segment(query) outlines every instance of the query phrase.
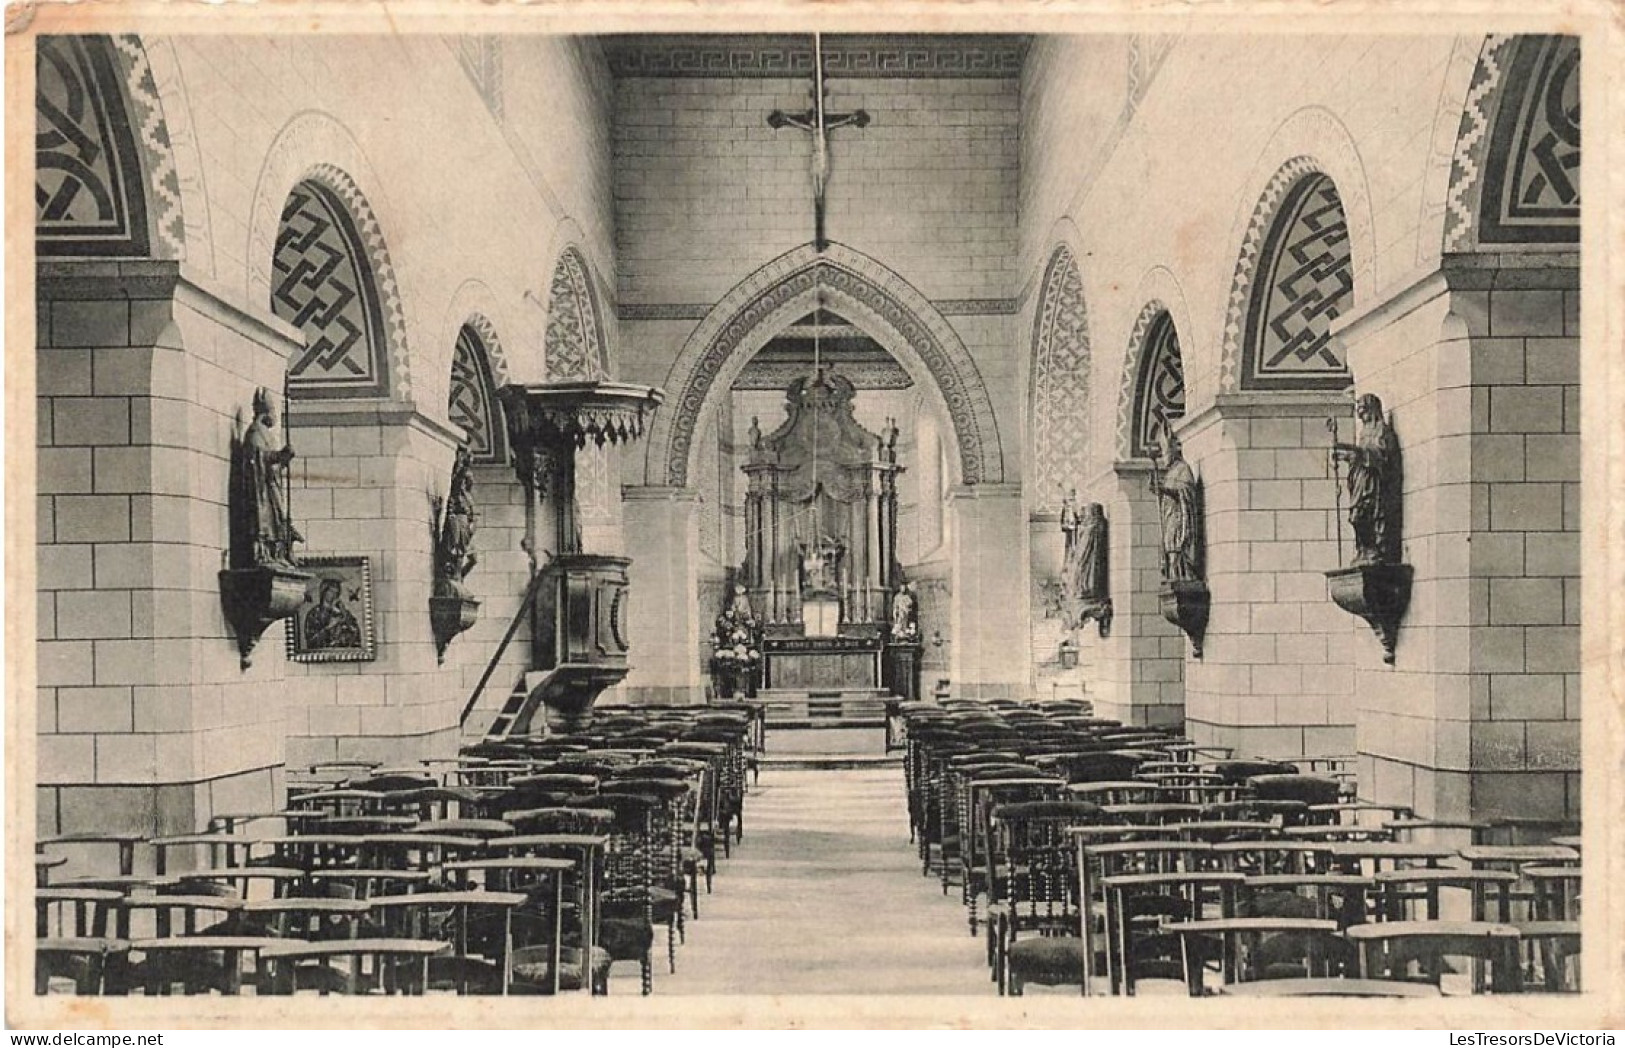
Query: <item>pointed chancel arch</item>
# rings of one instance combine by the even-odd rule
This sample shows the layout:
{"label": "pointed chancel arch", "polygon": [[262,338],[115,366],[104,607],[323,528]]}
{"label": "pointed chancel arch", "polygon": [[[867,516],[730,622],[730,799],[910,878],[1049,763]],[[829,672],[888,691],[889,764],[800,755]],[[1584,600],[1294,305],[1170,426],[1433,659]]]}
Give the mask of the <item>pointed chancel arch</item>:
{"label": "pointed chancel arch", "polygon": [[302,397],[386,397],[394,389],[404,392],[407,355],[404,317],[389,255],[375,216],[354,181],[337,167],[318,165],[292,188],[283,206],[273,253],[270,298],[274,313],[305,334],[305,349],[288,362],[290,381]]}
{"label": "pointed chancel arch", "polygon": [[605,378],[609,373],[608,347],[597,295],[588,265],[578,249],[571,245],[561,253],[551,278],[544,349],[547,377],[549,381],[561,381]]}
{"label": "pointed chancel arch", "polygon": [[1005,462],[991,402],[974,362],[954,330],[920,292],[876,260],[837,243],[819,253],[810,244],[790,251],[757,270],[720,299],[686,342],[667,380],[668,407],[657,415],[651,432],[647,475],[652,483],[680,487],[687,484],[698,424],[714,390],[727,390],[745,363],[766,341],[822,301],[862,328],[908,369],[915,379],[936,389],[956,434],[958,481],[967,485],[1003,482]]}
{"label": "pointed chancel arch", "polygon": [[1033,479],[1032,497],[1035,511],[1054,510],[1062,490],[1075,484],[1087,465],[1091,351],[1088,324],[1083,298],[1081,274],[1071,249],[1064,245],[1055,250],[1046,269],[1035,318],[1029,396],[1029,469]]}
{"label": "pointed chancel arch", "polygon": [[500,404],[495,395],[497,385],[494,362],[501,354],[494,328],[483,316],[474,315],[459,330],[452,358],[448,402],[448,417],[453,426],[468,434],[470,455],[476,464],[502,464],[507,462],[506,435]]}

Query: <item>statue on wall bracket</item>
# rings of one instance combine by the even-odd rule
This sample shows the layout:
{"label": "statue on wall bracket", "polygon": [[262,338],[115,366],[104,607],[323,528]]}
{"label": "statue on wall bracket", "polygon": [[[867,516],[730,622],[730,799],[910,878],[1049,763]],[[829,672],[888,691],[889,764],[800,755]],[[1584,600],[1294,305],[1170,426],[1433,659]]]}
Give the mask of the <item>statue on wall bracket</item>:
{"label": "statue on wall bracket", "polygon": [[[1401,453],[1391,420],[1377,395],[1363,394],[1355,401],[1359,432],[1354,443],[1339,441],[1336,418],[1326,420],[1333,439],[1329,463],[1337,489],[1338,516],[1342,516],[1342,500],[1345,486],[1349,500],[1347,514],[1354,541],[1354,556],[1348,565],[1326,573],[1330,597],[1338,606],[1367,621],[1382,644],[1385,664],[1393,665],[1399,624],[1408,608],[1414,568],[1402,562],[1403,473]],[[1339,564],[1344,563],[1341,525],[1337,537]],[[1346,464],[1346,479],[1340,474]]]}
{"label": "statue on wall bracket", "polygon": [[283,424],[279,442],[277,405],[271,391],[261,386],[254,395],[251,422],[232,439],[228,496],[229,544],[226,568],[219,573],[223,611],[237,638],[242,670],[252,665],[251,653],[268,625],[291,615],[301,606],[311,574],[301,571],[293,547],[304,539],[292,522],[290,464],[295,455],[286,423],[287,394],[284,390],[282,412]]}
{"label": "statue on wall bracket", "polygon": [[1158,600],[1164,618],[1180,628],[1191,641],[1193,657],[1200,658],[1212,599],[1205,580],[1204,505],[1202,481],[1183,457],[1181,445],[1168,419],[1163,419],[1158,427],[1159,454],[1149,476],[1149,489],[1158,499],[1162,555],[1160,564],[1162,583]]}
{"label": "statue on wall bracket", "polygon": [[443,662],[445,651],[451,640],[477,622],[480,602],[472,597],[463,582],[478,561],[472,545],[477,521],[473,495],[472,457],[465,442],[456,449],[450,484],[450,493],[443,504],[439,498],[432,499],[434,536],[434,581],[430,602],[431,626],[436,646],[438,661]]}
{"label": "statue on wall bracket", "polygon": [[1076,504],[1076,490],[1063,498],[1059,523],[1065,540],[1060,589],[1063,625],[1066,630],[1078,630],[1091,620],[1095,621],[1101,638],[1109,637],[1113,613],[1108,577],[1108,525],[1102,504],[1094,502],[1086,503],[1080,512]]}

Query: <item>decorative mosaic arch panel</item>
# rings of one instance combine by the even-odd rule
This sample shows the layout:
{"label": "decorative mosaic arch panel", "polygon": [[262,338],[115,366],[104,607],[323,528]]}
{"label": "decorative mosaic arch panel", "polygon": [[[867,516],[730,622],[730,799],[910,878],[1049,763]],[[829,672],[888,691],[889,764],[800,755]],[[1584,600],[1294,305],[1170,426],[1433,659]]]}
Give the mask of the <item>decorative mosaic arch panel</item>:
{"label": "decorative mosaic arch panel", "polygon": [[607,349],[590,273],[583,257],[574,246],[562,251],[552,277],[544,344],[547,377],[551,381],[577,380],[602,378],[607,375]]}
{"label": "decorative mosaic arch panel", "polygon": [[[1349,383],[1348,367],[1329,338],[1330,321],[1353,302],[1353,273],[1347,217],[1336,187],[1311,157],[1297,156],[1283,165],[1269,181],[1251,216],[1234,269],[1223,335],[1220,384],[1222,390],[1247,389],[1342,388]],[[1266,352],[1257,353],[1259,337],[1265,338]]]}
{"label": "decorative mosaic arch panel", "polygon": [[1035,320],[1030,405],[1031,447],[1031,472],[1035,485],[1033,496],[1035,512],[1055,509],[1061,489],[1074,485],[1086,465],[1090,384],[1090,342],[1082,291],[1081,274],[1070,249],[1064,246],[1056,249],[1046,270]]}
{"label": "decorative mosaic arch panel", "polygon": [[1122,377],[1118,425],[1119,455],[1126,458],[1155,456],[1156,438],[1164,418],[1170,421],[1184,417],[1186,407],[1186,391],[1181,353],[1176,326],[1166,305],[1157,299],[1143,307],[1132,329]]}
{"label": "decorative mosaic arch panel", "polygon": [[1570,245],[1578,243],[1580,227],[1579,39],[1565,36],[1488,36],[1474,73],[1458,133],[1447,202],[1444,251],[1449,252],[1535,244]]}
{"label": "decorative mosaic arch panel", "polygon": [[303,394],[318,396],[382,396],[388,392],[388,355],[383,338],[383,319],[373,270],[362,237],[344,203],[322,182],[309,178],[294,186],[284,205],[273,260],[272,309],[280,318],[301,329],[305,337],[304,351],[291,360],[288,369],[291,381]]}
{"label": "decorative mosaic arch panel", "polygon": [[650,451],[664,454],[664,482],[675,487],[686,487],[695,429],[709,393],[728,361],[759,325],[797,297],[813,292],[815,284],[850,298],[892,327],[933,377],[953,422],[959,451],[961,481],[968,485],[1003,482],[1003,457],[991,403],[972,358],[950,326],[916,289],[875,260],[836,243],[819,253],[806,244],[765,265],[725,295],[689,339],[672,370],[668,391],[678,391],[655,422]]}
{"label": "decorative mosaic arch panel", "polygon": [[1261,253],[1253,280],[1243,347],[1242,380],[1243,389],[1344,388],[1352,380],[1340,350],[1331,337],[1330,322],[1352,303],[1353,277],[1348,225],[1341,200],[1331,179],[1320,173],[1297,178],[1283,199]]}
{"label": "decorative mosaic arch panel", "polygon": [[112,40],[105,36],[41,36],[37,38],[35,218],[36,244],[38,255],[115,256],[149,255],[150,241],[142,162]]}
{"label": "decorative mosaic arch panel", "polygon": [[475,463],[498,464],[506,462],[505,429],[499,404],[494,395],[495,384],[491,372],[487,338],[471,323],[467,323],[459,331],[452,359],[447,415],[453,426],[469,434],[470,455]]}

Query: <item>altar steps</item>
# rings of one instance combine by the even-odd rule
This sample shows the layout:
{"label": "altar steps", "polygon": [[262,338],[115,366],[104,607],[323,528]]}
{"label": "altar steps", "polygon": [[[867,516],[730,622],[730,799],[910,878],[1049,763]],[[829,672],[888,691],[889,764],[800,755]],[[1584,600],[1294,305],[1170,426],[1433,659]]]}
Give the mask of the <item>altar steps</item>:
{"label": "altar steps", "polygon": [[881,689],[762,689],[756,698],[765,705],[766,722],[769,729],[866,728],[883,728],[885,724],[885,704],[892,696],[888,691]]}

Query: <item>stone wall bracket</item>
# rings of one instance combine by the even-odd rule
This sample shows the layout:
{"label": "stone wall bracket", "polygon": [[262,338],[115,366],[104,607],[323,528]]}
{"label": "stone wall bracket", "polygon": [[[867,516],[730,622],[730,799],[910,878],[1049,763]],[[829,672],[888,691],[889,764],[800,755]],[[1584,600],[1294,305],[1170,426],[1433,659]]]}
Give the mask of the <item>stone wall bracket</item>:
{"label": "stone wall bracket", "polygon": [[1159,605],[1164,618],[1179,628],[1191,641],[1193,658],[1202,659],[1203,643],[1208,622],[1211,603],[1210,592],[1204,580],[1165,580],[1159,594]]}
{"label": "stone wall bracket", "polygon": [[1383,662],[1394,665],[1398,629],[1409,603],[1414,572],[1410,564],[1364,564],[1325,572],[1330,598],[1342,609],[1361,618],[1369,624],[1384,648]]}
{"label": "stone wall bracket", "polygon": [[437,653],[437,662],[443,663],[445,652],[452,639],[474,625],[478,620],[480,601],[452,590],[461,588],[442,580],[437,580],[434,593],[429,599],[431,626]]}
{"label": "stone wall bracket", "polygon": [[314,577],[308,573],[278,566],[226,569],[219,572],[223,612],[237,639],[241,668],[246,671],[252,664],[252,652],[263,633],[273,622],[292,616],[305,601],[308,585]]}

